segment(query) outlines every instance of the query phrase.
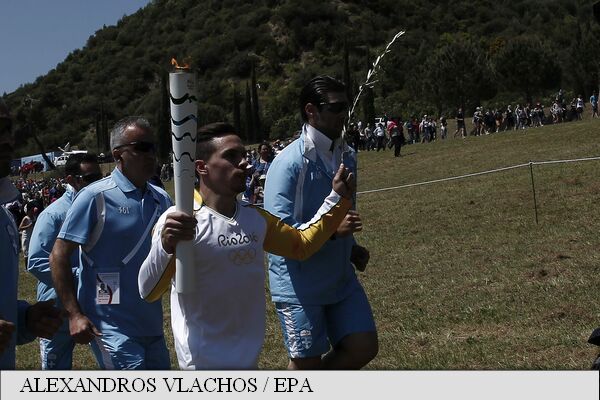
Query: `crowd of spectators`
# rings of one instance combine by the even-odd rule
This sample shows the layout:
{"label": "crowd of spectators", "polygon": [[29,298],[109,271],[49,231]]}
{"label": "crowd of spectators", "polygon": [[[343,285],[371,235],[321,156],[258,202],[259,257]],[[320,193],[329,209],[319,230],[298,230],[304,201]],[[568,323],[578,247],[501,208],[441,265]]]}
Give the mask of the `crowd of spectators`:
{"label": "crowd of spectators", "polygon": [[[464,109],[460,108],[454,114],[456,125],[453,137],[461,137],[487,135],[494,133],[525,129],[566,122],[581,120],[587,104],[580,95],[567,103],[562,89],[560,89],[548,111],[541,103],[508,105],[504,108],[486,108],[479,106],[474,109],[468,124]],[[384,151],[389,148],[394,148],[394,156],[400,156],[400,147],[406,144],[425,143],[448,138],[448,116],[442,115],[438,118],[432,115],[425,114],[421,117],[414,115],[409,118],[393,117],[384,116],[376,119],[375,123],[365,124],[361,121],[350,123],[346,135],[347,143],[357,151]],[[247,157],[251,169],[247,182],[247,189],[243,196],[244,200],[254,204],[262,204],[262,192],[268,169],[273,158],[298,135],[293,138],[262,143],[257,147],[247,149]],[[592,118],[600,118],[598,111],[598,95],[595,91],[588,101],[592,111]]]}
{"label": "crowd of spectators", "polygon": [[26,214],[26,209],[34,210],[34,219],[44,209],[49,205],[62,196],[66,189],[64,180],[55,178],[45,178],[36,180],[31,178],[24,178],[20,177],[13,182],[20,193],[19,198],[8,205],[7,207],[13,215],[18,226]]}
{"label": "crowd of spectators", "polygon": [[[580,94],[567,103],[564,92],[560,89],[548,111],[541,103],[508,105],[504,108],[486,108],[479,106],[473,110],[470,127],[467,127],[464,109],[459,108],[454,115],[456,122],[454,137],[478,136],[513,130],[523,130],[534,127],[541,127],[552,124],[581,120],[587,103]],[[386,117],[378,118],[375,123],[365,124],[360,121],[350,125],[347,137],[349,144],[358,151],[379,151],[394,146],[394,137],[399,132],[399,139],[402,144],[425,143],[448,137],[448,123],[446,115],[442,115],[438,118],[425,114],[421,117],[415,115],[405,119],[398,117]],[[592,118],[600,118],[598,111],[598,95],[595,91],[590,98],[589,102],[592,112]]]}
{"label": "crowd of spectators", "polygon": [[38,161],[30,161],[20,166],[12,165],[11,168],[10,176],[20,176],[26,178],[30,175],[29,174],[42,172],[44,169],[44,164]]}

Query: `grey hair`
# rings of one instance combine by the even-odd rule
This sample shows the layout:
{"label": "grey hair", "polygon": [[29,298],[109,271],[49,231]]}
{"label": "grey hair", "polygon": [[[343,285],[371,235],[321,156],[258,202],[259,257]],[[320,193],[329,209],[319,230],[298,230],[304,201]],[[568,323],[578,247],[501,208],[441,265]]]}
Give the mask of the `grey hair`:
{"label": "grey hair", "polygon": [[152,131],[151,125],[147,119],[141,116],[130,116],[122,119],[117,122],[112,129],[110,135],[110,145],[112,149],[122,144],[123,137],[126,129],[130,126],[135,126],[143,130]]}

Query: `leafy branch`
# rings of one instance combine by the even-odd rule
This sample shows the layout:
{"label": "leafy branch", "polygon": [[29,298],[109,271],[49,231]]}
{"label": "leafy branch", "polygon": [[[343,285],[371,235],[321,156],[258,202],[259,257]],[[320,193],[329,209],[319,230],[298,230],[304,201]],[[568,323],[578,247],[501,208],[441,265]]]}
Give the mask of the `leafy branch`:
{"label": "leafy branch", "polygon": [[391,47],[396,40],[406,32],[404,31],[400,31],[395,35],[387,45],[384,50],[376,59],[373,63],[373,67],[367,72],[366,80],[363,84],[359,86],[359,90],[353,101],[352,107],[348,110],[348,122],[350,122],[355,110],[357,104],[365,88],[373,88],[375,84],[379,80],[373,80],[380,67],[379,65],[384,56],[391,51]]}

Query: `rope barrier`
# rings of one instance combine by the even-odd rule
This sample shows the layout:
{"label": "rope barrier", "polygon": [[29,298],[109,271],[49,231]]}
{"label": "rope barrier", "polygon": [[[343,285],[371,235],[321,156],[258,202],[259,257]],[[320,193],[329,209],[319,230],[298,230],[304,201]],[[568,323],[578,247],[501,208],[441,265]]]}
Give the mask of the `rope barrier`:
{"label": "rope barrier", "polygon": [[391,187],[363,191],[357,192],[357,195],[373,193],[392,190],[425,185],[461,179],[489,174],[499,172],[525,167],[529,167],[532,165],[542,165],[575,162],[596,160],[600,160],[600,157],[586,157],[586,158],[540,161],[531,161],[527,163],[519,164],[511,166],[467,174],[451,177],[443,178],[427,181]]}
{"label": "rope barrier", "polygon": [[600,157],[587,157],[585,158],[572,159],[558,160],[542,161],[536,162],[532,162],[533,165],[555,164],[560,163],[577,162],[581,161],[600,160]]}

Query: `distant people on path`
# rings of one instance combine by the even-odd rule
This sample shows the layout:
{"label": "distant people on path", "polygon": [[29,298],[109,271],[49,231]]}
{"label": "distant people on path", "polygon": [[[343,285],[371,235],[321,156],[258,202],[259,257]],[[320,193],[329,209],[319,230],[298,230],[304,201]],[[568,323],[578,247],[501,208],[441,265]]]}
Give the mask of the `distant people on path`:
{"label": "distant people on path", "polygon": [[585,103],[581,94],[579,94],[576,100],[576,104],[577,118],[578,120],[582,120],[583,118],[583,114],[585,106]]}
{"label": "distant people on path", "polygon": [[462,107],[460,107],[457,112],[456,119],[457,128],[454,134],[454,139],[455,137],[456,139],[457,135],[461,135],[464,139],[466,137],[466,133],[465,118],[464,113]]}
{"label": "distant people on path", "polygon": [[598,94],[595,90],[591,95],[590,99],[590,103],[592,111],[592,118],[598,118],[600,117],[598,113]]}
{"label": "distant people on path", "polygon": [[441,139],[446,139],[447,135],[447,121],[445,116],[443,114],[440,118],[440,135]]}
{"label": "distant people on path", "polygon": [[375,149],[377,144],[377,140],[374,132],[374,128],[372,124],[368,124],[365,128],[364,130],[366,138],[366,147],[367,151],[370,151]]}
{"label": "distant people on path", "polygon": [[400,157],[401,147],[404,141],[403,128],[402,123],[397,124],[393,122],[390,127],[390,146],[393,146],[394,150],[394,157]]}
{"label": "distant people on path", "polygon": [[374,132],[376,139],[376,143],[377,143],[376,147],[378,153],[381,150],[385,151],[386,141],[386,134],[385,129],[382,123],[378,123],[376,127]]}

